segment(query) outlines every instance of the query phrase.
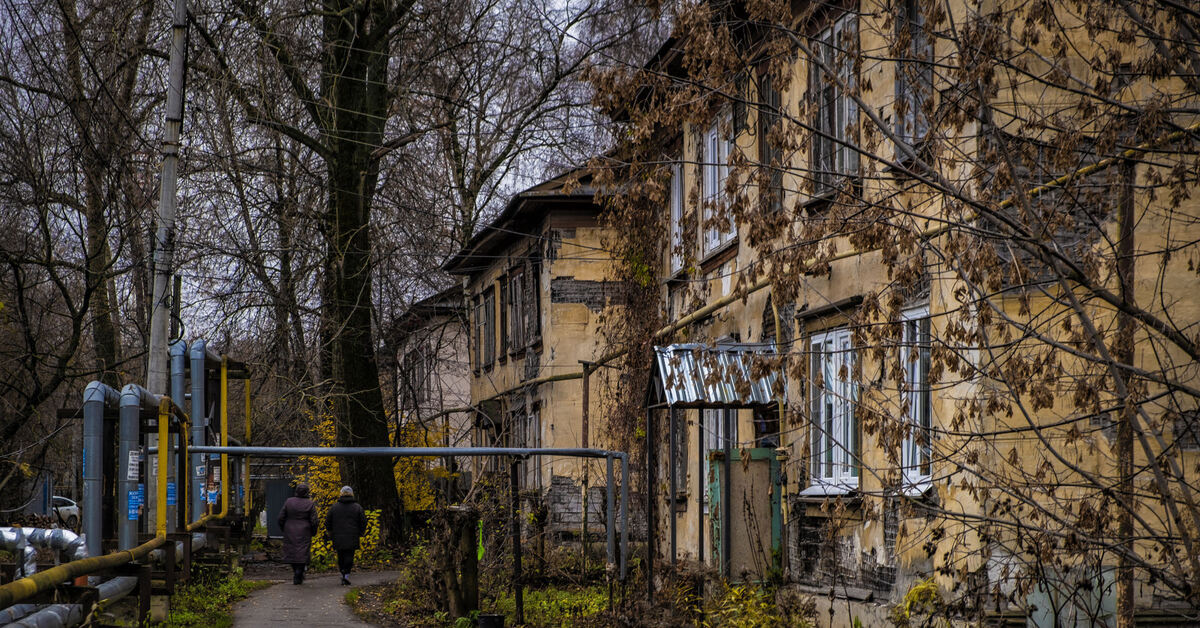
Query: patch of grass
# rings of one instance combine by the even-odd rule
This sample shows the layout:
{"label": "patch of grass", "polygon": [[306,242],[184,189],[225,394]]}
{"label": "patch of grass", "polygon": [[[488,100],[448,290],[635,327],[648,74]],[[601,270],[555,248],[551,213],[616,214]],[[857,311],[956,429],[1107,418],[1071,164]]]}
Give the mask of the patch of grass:
{"label": "patch of grass", "polygon": [[344,597],[346,603],[352,606],[356,605],[358,601],[361,592],[358,588],[354,588],[348,591],[347,591]]}
{"label": "patch of grass", "polygon": [[[608,603],[607,590],[604,585],[556,587],[540,589],[527,589],[524,593],[525,618],[527,625],[550,628],[555,627],[567,628],[589,622],[584,621],[607,610]],[[495,599],[493,612],[503,614],[510,618],[510,623],[516,619],[516,606],[511,591],[506,591]]]}
{"label": "patch of grass", "polygon": [[171,606],[168,618],[165,622],[151,624],[164,628],[199,628],[203,627],[228,628],[232,625],[231,607],[234,602],[247,596],[253,591],[270,586],[272,582],[244,580],[242,569],[238,568],[227,576],[222,575],[217,569],[200,570],[191,582],[177,591],[171,598]]}

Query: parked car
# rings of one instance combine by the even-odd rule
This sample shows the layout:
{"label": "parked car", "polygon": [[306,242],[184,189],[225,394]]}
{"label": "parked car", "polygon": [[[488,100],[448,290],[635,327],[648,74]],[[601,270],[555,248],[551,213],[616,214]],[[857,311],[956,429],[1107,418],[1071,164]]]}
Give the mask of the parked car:
{"label": "parked car", "polygon": [[76,502],[68,498],[60,496],[52,496],[52,504],[53,516],[61,525],[72,530],[77,530],[79,522],[79,508]]}

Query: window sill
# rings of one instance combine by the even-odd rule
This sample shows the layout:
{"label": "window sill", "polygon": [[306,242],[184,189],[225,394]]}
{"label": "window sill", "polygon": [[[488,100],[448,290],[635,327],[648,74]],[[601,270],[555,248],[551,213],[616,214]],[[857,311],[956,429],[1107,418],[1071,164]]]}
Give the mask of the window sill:
{"label": "window sill", "polygon": [[931,498],[933,487],[930,478],[923,478],[911,482],[906,480],[904,484],[897,489],[897,494],[904,497],[918,501],[924,501]]}
{"label": "window sill", "polygon": [[861,194],[861,178],[857,175],[845,175],[835,184],[830,184],[827,190],[812,195],[799,206],[800,210],[812,213],[822,211],[832,204],[839,194],[847,187],[852,194]]}
{"label": "window sill", "polygon": [[797,494],[801,499],[810,498],[823,499],[829,497],[856,495],[858,490],[857,487],[848,483],[836,482],[822,482],[811,485],[801,491]]}
{"label": "window sill", "polygon": [[720,244],[710,251],[705,254],[698,264],[701,273],[706,273],[735,256],[739,238],[735,235],[728,241]]}

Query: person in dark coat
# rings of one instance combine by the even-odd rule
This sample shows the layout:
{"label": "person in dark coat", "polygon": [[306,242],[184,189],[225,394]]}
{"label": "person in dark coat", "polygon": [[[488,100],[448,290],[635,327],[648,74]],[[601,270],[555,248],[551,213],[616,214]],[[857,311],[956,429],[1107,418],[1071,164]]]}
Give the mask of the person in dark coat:
{"label": "person in dark coat", "polygon": [[293,584],[298,585],[303,582],[305,569],[310,559],[311,540],[317,530],[318,517],[315,505],[309,497],[309,486],[305,483],[300,483],[296,486],[295,496],[288,498],[278,516],[278,523],[284,537],[282,558],[283,562],[291,564],[293,569]]}
{"label": "person in dark coat", "polygon": [[343,486],[337,502],[331,506],[327,514],[325,529],[334,549],[336,550],[339,570],[342,575],[342,585],[351,585],[348,576],[352,568],[355,551],[359,548],[360,538],[366,533],[367,523],[364,510],[357,502],[351,487]]}

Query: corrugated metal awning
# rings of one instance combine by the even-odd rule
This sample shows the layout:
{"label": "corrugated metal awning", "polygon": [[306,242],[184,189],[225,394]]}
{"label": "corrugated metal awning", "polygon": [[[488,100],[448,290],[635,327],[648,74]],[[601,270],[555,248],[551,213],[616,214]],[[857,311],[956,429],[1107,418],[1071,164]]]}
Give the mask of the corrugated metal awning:
{"label": "corrugated metal awning", "polygon": [[656,364],[666,405],[680,407],[727,408],[766,406],[776,402],[775,388],[779,379],[779,371],[775,361],[776,353],[773,344],[724,343],[712,346],[700,343],[655,346]]}

